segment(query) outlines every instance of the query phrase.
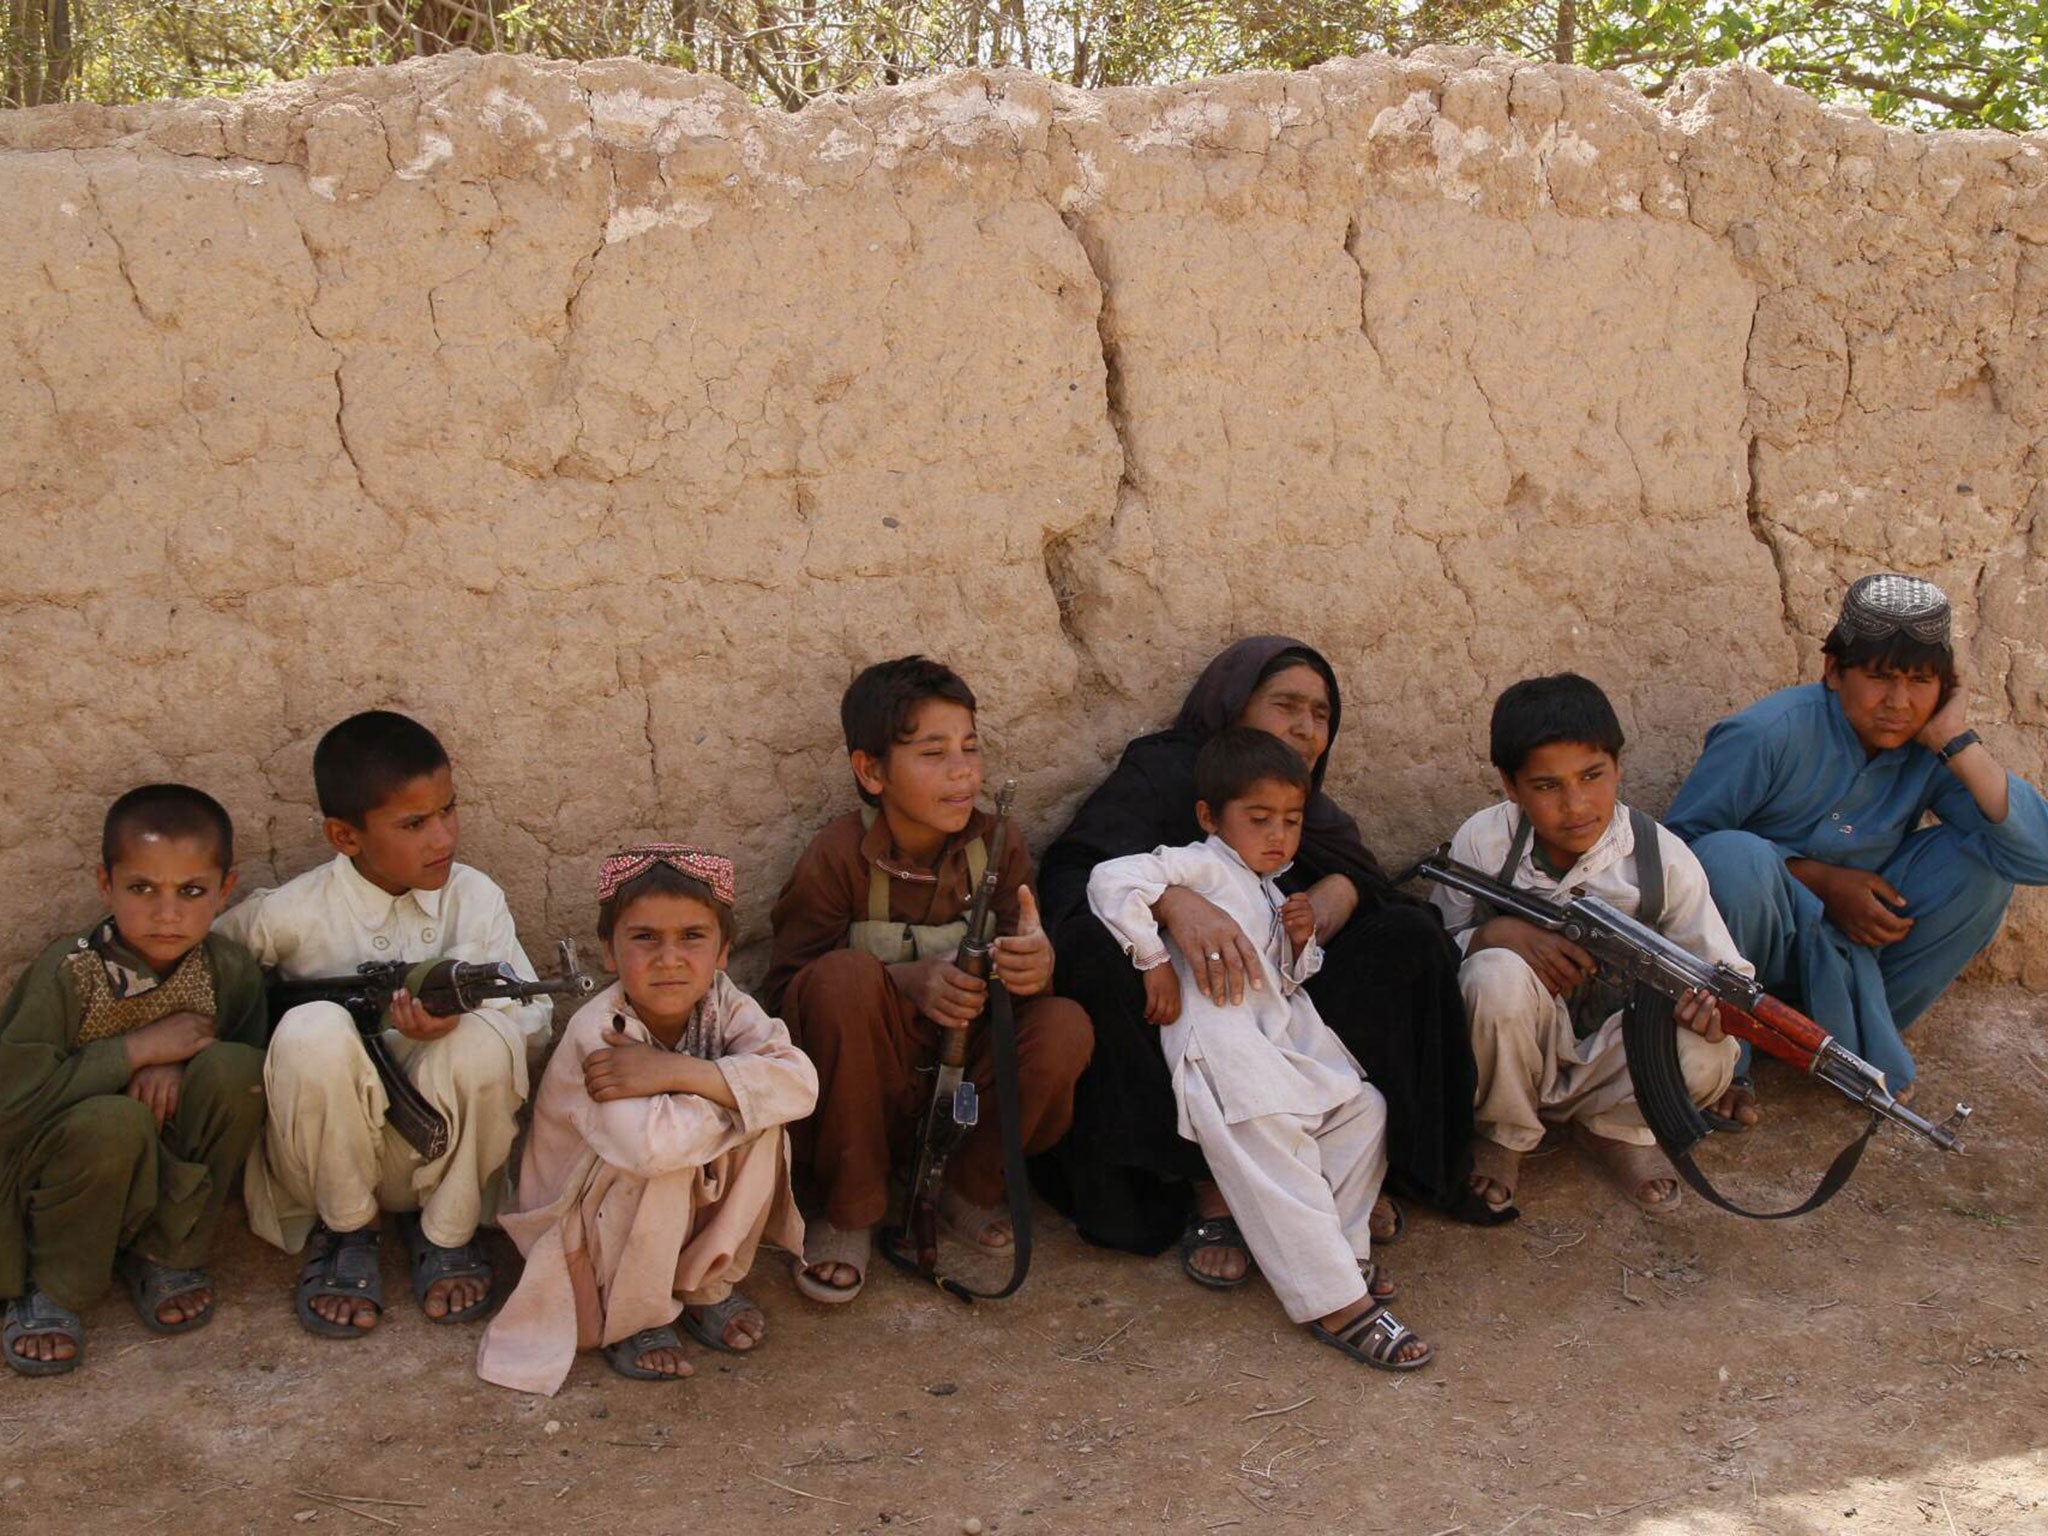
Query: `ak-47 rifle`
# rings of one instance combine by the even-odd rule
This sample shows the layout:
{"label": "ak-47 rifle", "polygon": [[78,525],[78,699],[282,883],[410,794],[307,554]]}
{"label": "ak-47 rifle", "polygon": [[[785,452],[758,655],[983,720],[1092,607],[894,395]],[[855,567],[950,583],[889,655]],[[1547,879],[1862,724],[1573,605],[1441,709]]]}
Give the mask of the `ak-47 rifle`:
{"label": "ak-47 rifle", "polygon": [[[1848,1179],[1875,1129],[1888,1119],[1950,1152],[1961,1149],[1957,1131],[1972,1111],[1960,1102],[1949,1119],[1935,1125],[1897,1101],[1880,1071],[1850,1051],[1815,1021],[1766,993],[1755,980],[1724,964],[1709,964],[1603,900],[1582,895],[1562,903],[1505,883],[1448,857],[1447,845],[1400,877],[1404,881],[1417,875],[1465,893],[1485,905],[1565,938],[1590,954],[1602,972],[1630,987],[1623,1034],[1630,1075],[1643,1116],[1680,1175],[1709,1202],[1739,1215],[1775,1220],[1806,1213],[1832,1197]],[[1743,1209],[1719,1194],[1692,1161],[1691,1150],[1714,1128],[1692,1103],[1678,1061],[1674,1004],[1697,989],[1716,999],[1722,1029],[1837,1090],[1872,1114],[1869,1126],[1836,1157],[1811,1197],[1792,1209],[1764,1214]]]}
{"label": "ak-47 rifle", "polygon": [[902,1229],[885,1235],[882,1250],[897,1266],[923,1276],[963,1302],[1006,1297],[1019,1289],[1029,1269],[1032,1245],[1027,1175],[1022,1150],[1016,1038],[1011,1000],[991,964],[997,919],[993,905],[1002,865],[1016,780],[1006,780],[997,797],[987,865],[965,916],[966,932],[952,963],[987,984],[985,1015],[991,1029],[998,1108],[1001,1118],[1007,1201],[1013,1233],[1011,1276],[1002,1290],[982,1292],[938,1271],[939,1206],[949,1160],[980,1117],[976,1085],[964,1075],[970,1032],[978,1020],[963,1028],[941,1027],[931,1097],[921,1123]]}
{"label": "ak-47 rifle", "polygon": [[387,1122],[429,1162],[443,1156],[448,1146],[448,1124],[400,1067],[384,1039],[386,1011],[396,991],[407,990],[432,1016],[447,1017],[469,1012],[488,999],[526,1000],[553,995],[585,996],[595,990],[595,982],[581,971],[569,940],[557,943],[563,972],[556,979],[524,979],[507,963],[468,962],[445,958],[367,962],[351,975],[286,979],[272,974],[267,991],[273,1022],[288,1008],[315,1001],[337,1002],[349,1012],[387,1095]]}

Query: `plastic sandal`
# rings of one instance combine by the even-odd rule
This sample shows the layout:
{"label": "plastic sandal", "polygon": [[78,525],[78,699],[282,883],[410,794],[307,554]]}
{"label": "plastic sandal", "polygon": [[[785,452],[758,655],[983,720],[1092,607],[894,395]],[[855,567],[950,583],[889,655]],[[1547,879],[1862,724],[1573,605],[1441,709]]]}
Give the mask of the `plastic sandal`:
{"label": "plastic sandal", "polygon": [[360,1338],[372,1330],[349,1323],[330,1322],[312,1309],[311,1302],[317,1297],[334,1296],[370,1301],[381,1315],[383,1304],[379,1258],[380,1234],[374,1227],[338,1234],[322,1225],[316,1226],[308,1242],[307,1257],[298,1277],[295,1304],[296,1315],[302,1327],[318,1336],[342,1339]]}
{"label": "plastic sandal", "polygon": [[[77,1368],[84,1358],[84,1339],[82,1323],[78,1316],[35,1288],[32,1281],[26,1294],[7,1303],[4,1314],[4,1328],[0,1328],[0,1348],[4,1348],[8,1366],[25,1377],[45,1377],[65,1374]],[[74,1354],[66,1360],[36,1360],[17,1353],[15,1346],[19,1339],[57,1335],[73,1342]]]}
{"label": "plastic sandal", "polygon": [[129,1251],[120,1256],[119,1270],[138,1318],[146,1329],[161,1336],[191,1331],[211,1321],[215,1306],[211,1300],[198,1315],[175,1324],[162,1322],[158,1314],[163,1304],[173,1298],[197,1291],[214,1289],[210,1277],[204,1270],[165,1267],[137,1252]]}
{"label": "plastic sandal", "polygon": [[400,1222],[409,1255],[413,1294],[424,1315],[427,1294],[433,1285],[446,1280],[481,1279],[487,1284],[484,1297],[465,1308],[452,1309],[440,1318],[428,1317],[435,1324],[459,1324],[486,1315],[496,1300],[495,1276],[491,1265],[484,1260],[473,1239],[456,1247],[442,1247],[427,1238],[417,1215],[407,1214]]}
{"label": "plastic sandal", "polygon": [[1429,1364],[1434,1358],[1434,1347],[1426,1344],[1424,1354],[1412,1359],[1400,1359],[1399,1352],[1406,1343],[1417,1338],[1412,1329],[1400,1323],[1383,1304],[1370,1309],[1336,1330],[1329,1330],[1316,1323],[1309,1324],[1309,1330],[1315,1338],[1374,1368],[1391,1371],[1411,1371]]}
{"label": "plastic sandal", "polygon": [[682,1316],[683,1327],[693,1338],[706,1347],[723,1353],[744,1354],[758,1347],[760,1340],[745,1350],[726,1343],[725,1332],[733,1319],[750,1312],[760,1316],[758,1307],[736,1289],[724,1301],[706,1306],[686,1306]]}
{"label": "plastic sandal", "polygon": [[[848,1231],[837,1228],[827,1221],[820,1219],[807,1224],[803,1255],[791,1261],[793,1281],[800,1293],[812,1300],[829,1305],[849,1304],[861,1293],[872,1258],[872,1229]],[[811,1273],[812,1267],[827,1264],[842,1265],[856,1270],[857,1278],[851,1286],[836,1286]]]}
{"label": "plastic sandal", "polygon": [[667,1325],[639,1331],[628,1338],[605,1348],[605,1357],[612,1370],[624,1377],[636,1380],[674,1382],[684,1379],[683,1373],[649,1370],[637,1364],[640,1355],[659,1349],[681,1349],[680,1339],[673,1327]]}
{"label": "plastic sandal", "polygon": [[[1248,1282],[1257,1272],[1257,1264],[1235,1219],[1227,1215],[1195,1219],[1185,1228],[1180,1241],[1181,1268],[1189,1278],[1208,1288],[1222,1290],[1234,1289]],[[1205,1274],[1193,1266],[1193,1255],[1200,1250],[1215,1247],[1231,1248],[1244,1254],[1246,1266],[1244,1272],[1234,1279]]]}

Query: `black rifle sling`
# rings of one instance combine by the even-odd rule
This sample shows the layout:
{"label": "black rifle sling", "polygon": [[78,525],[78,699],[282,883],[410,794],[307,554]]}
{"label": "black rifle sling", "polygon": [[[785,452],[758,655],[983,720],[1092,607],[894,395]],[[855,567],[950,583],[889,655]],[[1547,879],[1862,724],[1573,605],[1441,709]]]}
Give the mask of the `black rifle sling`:
{"label": "black rifle sling", "polygon": [[1002,982],[990,975],[987,1014],[990,1026],[995,1084],[1002,1142],[1007,1204],[1013,1233],[1010,1278],[1000,1291],[970,1293],[985,1299],[1000,1299],[1014,1294],[1024,1283],[1032,1258],[1032,1233],[1029,1182],[1021,1136],[1021,1104],[1018,1051],[1012,1001]]}
{"label": "black rifle sling", "polygon": [[1650,987],[1635,985],[1623,1025],[1626,1059],[1640,1110],[1679,1176],[1704,1199],[1720,1209],[1751,1219],[1778,1220],[1802,1216],[1830,1200],[1851,1177],[1881,1119],[1874,1114],[1864,1131],[1838,1153],[1812,1193],[1796,1207],[1774,1212],[1757,1212],[1735,1204],[1717,1190],[1693,1161],[1692,1149],[1712,1131],[1690,1099],[1679,1063],[1674,1000]]}

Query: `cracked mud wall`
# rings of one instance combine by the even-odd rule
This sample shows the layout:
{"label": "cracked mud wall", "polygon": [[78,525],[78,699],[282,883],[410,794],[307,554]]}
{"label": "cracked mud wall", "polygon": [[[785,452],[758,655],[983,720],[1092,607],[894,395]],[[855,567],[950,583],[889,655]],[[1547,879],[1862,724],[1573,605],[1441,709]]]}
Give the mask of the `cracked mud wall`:
{"label": "cracked mud wall", "polygon": [[[1015,773],[1038,847],[1133,734],[1165,722],[1205,656],[1243,632],[1294,630],[1332,655],[1350,705],[1332,783],[1390,858],[1427,846],[1490,796],[1484,725],[1493,693],[1529,670],[1577,667],[1610,688],[1629,728],[1632,798],[1660,810],[1715,717],[1805,674],[1845,581],[1881,563],[1937,576],[1955,596],[1986,738],[2018,770],[2048,767],[2048,491],[2048,154],[2038,139],[1893,133],[1736,69],[1692,76],[1660,107],[1588,72],[1440,50],[1164,89],[1078,93],[1021,74],[965,75],[784,114],[754,109],[723,83],[646,66],[455,57],[307,81],[235,101],[0,114],[0,620],[3,624],[0,958],[11,965],[93,905],[86,873],[105,801],[140,778],[181,776],[220,794],[242,827],[245,878],[267,881],[319,856],[308,764],[319,731],[351,709],[390,704],[431,722],[456,757],[468,857],[506,884],[529,938],[588,933],[593,862],[625,837],[689,835],[736,852],[749,937],[809,829],[851,801],[836,729],[836,696],[859,665],[915,647],[952,658],[981,691],[994,771]],[[2048,985],[2048,905],[2023,900],[1991,967]]]}

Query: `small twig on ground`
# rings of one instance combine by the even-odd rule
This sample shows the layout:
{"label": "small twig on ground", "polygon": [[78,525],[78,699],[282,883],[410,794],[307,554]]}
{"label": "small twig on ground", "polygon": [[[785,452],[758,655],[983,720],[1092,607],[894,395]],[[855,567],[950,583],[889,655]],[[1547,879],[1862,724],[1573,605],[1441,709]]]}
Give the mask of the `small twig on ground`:
{"label": "small twig on ground", "polygon": [[1498,1536],[1503,1536],[1530,1515],[1536,1513],[1545,1508],[1545,1506],[1533,1506],[1516,1516],[1500,1529]]}
{"label": "small twig on ground", "polygon": [[368,1504],[391,1507],[425,1509],[429,1507],[426,1503],[414,1501],[402,1501],[376,1497],[339,1494],[335,1493],[320,1493],[315,1496],[324,1497],[351,1504]]}
{"label": "small twig on ground", "polygon": [[1734,1446],[1755,1433],[1758,1426],[1753,1426],[1722,1442],[1723,1446]]}
{"label": "small twig on ground", "polygon": [[1946,1503],[1945,1493],[1938,1487],[1937,1489],[1943,1513],[1948,1525],[1951,1536],[1957,1536],[1957,1529],[1952,1515]]}
{"label": "small twig on ground", "polygon": [[398,1521],[358,1508],[335,1497],[310,1490],[292,1489],[293,1494],[314,1499],[363,1519],[392,1528],[401,1528]]}
{"label": "small twig on ground", "polygon": [[1841,1304],[1841,1298],[1836,1298],[1809,1307],[1809,1312],[1817,1312],[1830,1309]]}
{"label": "small twig on ground", "polygon": [[1135,1315],[1093,1346],[1075,1355],[1060,1355],[1059,1358],[1070,1363],[1100,1363],[1108,1346],[1130,1329],[1136,1321]]}
{"label": "small twig on ground", "polygon": [[1533,1256],[1538,1261],[1547,1260],[1566,1250],[1575,1246],[1584,1241],[1586,1234],[1582,1231],[1567,1240],[1562,1241],[1545,1251]]}
{"label": "small twig on ground", "polygon": [[1224,1527],[1240,1525],[1245,1523],[1242,1517],[1227,1517],[1227,1518],[1205,1525],[1204,1530],[1216,1530]]}
{"label": "small twig on ground", "polygon": [[1625,1263],[1620,1265],[1621,1274],[1620,1281],[1620,1293],[1625,1300],[1638,1305],[1646,1304],[1643,1298],[1633,1295],[1629,1288],[1629,1277],[1633,1272]]}
{"label": "small twig on ground", "polygon": [[1282,1415],[1291,1412],[1316,1400],[1316,1395],[1312,1394],[1293,1403],[1277,1407],[1259,1409],[1244,1416],[1241,1422]]}
{"label": "small twig on ground", "polygon": [[1458,1536],[1458,1533],[1464,1532],[1467,1528],[1463,1523],[1431,1533],[1430,1536]]}
{"label": "small twig on ground", "polygon": [[807,1499],[834,1504],[844,1507],[854,1507],[846,1501],[832,1497],[808,1492],[757,1473],[749,1472],[749,1476],[779,1490]]}

